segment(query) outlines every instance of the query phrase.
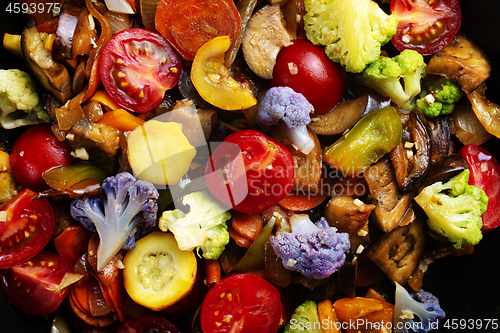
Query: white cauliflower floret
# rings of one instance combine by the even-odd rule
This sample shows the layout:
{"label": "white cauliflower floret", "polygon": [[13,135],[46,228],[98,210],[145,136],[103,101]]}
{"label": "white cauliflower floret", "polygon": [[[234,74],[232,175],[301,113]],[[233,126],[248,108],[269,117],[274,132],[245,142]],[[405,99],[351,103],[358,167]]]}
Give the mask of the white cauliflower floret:
{"label": "white cauliflower floret", "polygon": [[43,109],[34,81],[28,73],[17,69],[10,69],[8,70],[0,70],[0,122],[1,126],[7,129],[49,121],[48,115]]}

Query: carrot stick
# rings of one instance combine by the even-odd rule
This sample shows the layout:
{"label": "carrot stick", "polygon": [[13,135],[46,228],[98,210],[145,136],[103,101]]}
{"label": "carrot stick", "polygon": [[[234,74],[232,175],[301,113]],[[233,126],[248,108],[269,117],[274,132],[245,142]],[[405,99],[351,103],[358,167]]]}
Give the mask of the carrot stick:
{"label": "carrot stick", "polygon": [[370,298],[382,301],[385,301],[385,298],[378,292],[371,288],[370,288],[365,295],[366,298]]}
{"label": "carrot stick", "polygon": [[298,194],[293,192],[279,202],[279,205],[284,208],[291,211],[305,211],[309,210],[318,206],[326,199],[326,195],[314,194]]}
{"label": "carrot stick", "polygon": [[242,236],[252,241],[259,235],[263,228],[264,221],[260,213],[250,214],[243,213],[239,212],[234,212],[232,215],[232,226],[234,230]]}
{"label": "carrot stick", "polygon": [[215,284],[221,280],[221,268],[220,264],[218,260],[205,260],[206,282],[207,286],[209,287]]}
{"label": "carrot stick", "polygon": [[230,236],[235,242],[239,247],[249,248],[252,243],[252,240],[250,240],[244,237],[234,230],[230,222],[228,225],[228,232]]}
{"label": "carrot stick", "polygon": [[328,298],[325,300],[318,303],[318,313],[321,325],[323,329],[323,333],[339,333],[338,326],[338,319],[331,302]]}

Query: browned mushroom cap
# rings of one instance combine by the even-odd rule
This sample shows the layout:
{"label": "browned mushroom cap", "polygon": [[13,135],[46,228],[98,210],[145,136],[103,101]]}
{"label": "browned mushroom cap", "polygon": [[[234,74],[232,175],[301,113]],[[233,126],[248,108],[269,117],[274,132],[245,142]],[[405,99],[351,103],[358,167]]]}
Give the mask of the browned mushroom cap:
{"label": "browned mushroom cap", "polygon": [[426,71],[430,74],[434,74],[443,76],[450,80],[455,81],[459,84],[465,92],[470,93],[485,81],[491,75],[491,67],[489,61],[483,51],[463,34],[458,33],[447,46],[433,55],[428,64]]}
{"label": "browned mushroom cap", "polygon": [[426,239],[425,232],[425,222],[417,218],[415,221],[406,226],[397,228],[390,232],[383,235],[373,244],[367,250],[367,255],[391,280],[405,285],[409,278],[416,270],[420,261],[425,244]]}
{"label": "browned mushroom cap", "polygon": [[386,155],[376,163],[369,168],[365,174],[365,178],[372,198],[376,206],[372,213],[374,222],[383,232],[389,232],[398,226],[406,214],[412,201],[413,196],[413,192],[403,193],[397,183],[391,161],[388,155]]}
{"label": "browned mushroom cap", "polygon": [[497,104],[490,101],[485,95],[486,87],[487,89],[485,82],[476,89],[470,93],[467,93],[467,96],[472,105],[472,109],[479,120],[484,127],[490,134],[500,137],[500,106]]}
{"label": "browned mushroom cap", "polygon": [[403,136],[400,144],[391,151],[390,155],[396,178],[399,188],[405,192],[411,191],[415,189],[425,176],[429,168],[430,164],[432,147],[431,142],[431,135],[430,130],[425,120],[418,111],[412,112],[405,114],[401,114],[403,126]]}

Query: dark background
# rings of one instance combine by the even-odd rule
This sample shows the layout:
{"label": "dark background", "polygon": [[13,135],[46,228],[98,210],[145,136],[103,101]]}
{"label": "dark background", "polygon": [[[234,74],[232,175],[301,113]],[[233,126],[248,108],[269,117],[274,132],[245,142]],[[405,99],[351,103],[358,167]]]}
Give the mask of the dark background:
{"label": "dark background", "polygon": [[[431,266],[426,276],[423,289],[431,292],[439,298],[442,306],[446,313],[446,319],[441,322],[440,329],[432,332],[444,332],[443,324],[446,320],[475,319],[491,319],[495,318],[500,326],[500,229],[486,233],[483,240],[477,245],[472,255],[456,258],[446,258],[439,260]],[[492,63],[492,75],[488,82],[487,96],[495,103],[500,103],[500,0],[460,0],[463,18],[461,31],[465,33],[483,49]],[[52,316],[31,316],[9,305],[0,292],[0,332],[50,332]],[[0,37],[6,32],[19,34],[25,22],[23,16],[6,13],[7,0],[0,0]],[[25,68],[22,61],[12,56],[1,47],[0,52],[0,68]],[[495,151],[496,157],[500,156],[500,141],[496,139],[491,146]],[[498,332],[500,329],[494,330],[490,329],[482,332]],[[6,139],[0,135],[0,141]],[[468,330],[457,330],[463,332]]]}

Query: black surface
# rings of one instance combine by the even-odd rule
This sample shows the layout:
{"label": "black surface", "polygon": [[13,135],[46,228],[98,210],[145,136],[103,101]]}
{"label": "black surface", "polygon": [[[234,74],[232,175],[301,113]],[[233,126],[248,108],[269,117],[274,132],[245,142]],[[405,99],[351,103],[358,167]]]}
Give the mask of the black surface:
{"label": "black surface", "polygon": [[[483,240],[476,246],[473,255],[456,258],[443,258],[431,266],[424,280],[424,289],[434,293],[440,300],[441,304],[447,315],[445,321],[479,319],[485,324],[487,319],[495,319],[500,326],[500,230],[494,230],[485,234]],[[500,103],[500,0],[461,0],[463,18],[461,31],[465,33],[483,49],[492,63],[492,75],[488,82],[487,96],[495,103]],[[19,332],[30,333],[50,332],[51,316],[31,316],[9,305],[0,292],[0,332]],[[19,33],[24,23],[22,16],[5,13],[7,2],[1,0],[0,11],[0,32],[2,37],[4,32]],[[11,56],[0,47],[0,68],[25,68],[22,61]],[[500,157],[500,140],[495,140],[490,149],[496,149],[496,156]],[[487,332],[499,332],[500,330],[473,330]],[[448,331],[441,326],[437,332],[444,332]],[[459,332],[473,331],[458,329]]]}

